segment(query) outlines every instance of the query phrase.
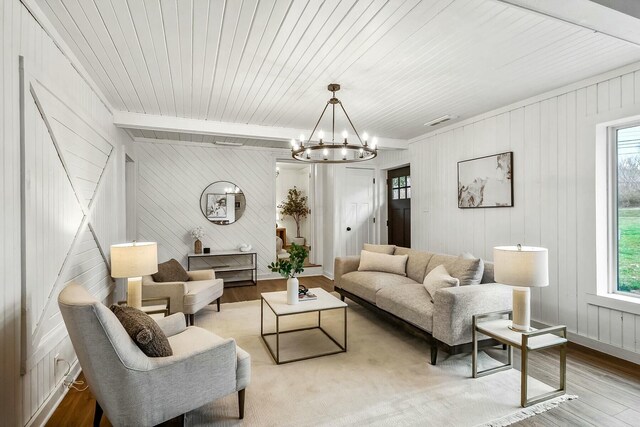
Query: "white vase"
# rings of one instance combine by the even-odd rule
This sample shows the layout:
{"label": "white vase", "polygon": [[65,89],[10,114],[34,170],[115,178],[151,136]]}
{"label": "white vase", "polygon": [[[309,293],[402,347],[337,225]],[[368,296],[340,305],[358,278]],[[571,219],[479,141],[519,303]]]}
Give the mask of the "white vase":
{"label": "white vase", "polygon": [[287,281],[287,304],[291,305],[299,303],[299,296],[298,298],[299,288],[299,282],[297,278],[289,278]]}
{"label": "white vase", "polygon": [[305,238],[303,237],[293,237],[292,239],[291,237],[291,242],[297,244],[295,245],[304,246],[305,244]]}

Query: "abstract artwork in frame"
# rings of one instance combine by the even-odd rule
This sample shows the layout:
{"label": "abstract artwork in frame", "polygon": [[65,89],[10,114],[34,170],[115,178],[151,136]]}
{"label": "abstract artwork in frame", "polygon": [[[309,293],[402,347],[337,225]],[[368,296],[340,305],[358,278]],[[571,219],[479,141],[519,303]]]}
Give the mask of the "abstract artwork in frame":
{"label": "abstract artwork in frame", "polygon": [[227,218],[227,194],[220,194],[208,193],[207,196],[207,208],[206,210],[208,219],[214,219],[218,220]]}
{"label": "abstract artwork in frame", "polygon": [[464,208],[513,207],[513,152],[506,152],[497,154],[458,162],[458,208]]}

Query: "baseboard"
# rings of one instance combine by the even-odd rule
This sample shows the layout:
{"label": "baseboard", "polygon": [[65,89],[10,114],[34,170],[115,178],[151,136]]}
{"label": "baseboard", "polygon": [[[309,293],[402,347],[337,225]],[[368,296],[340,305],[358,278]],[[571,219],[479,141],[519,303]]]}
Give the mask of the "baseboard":
{"label": "baseboard", "polygon": [[[618,347],[608,344],[571,332],[567,331],[567,337],[569,341],[605,354],[619,358],[636,364],[640,364],[640,354]],[[534,327],[539,328],[549,327],[550,326],[540,322],[531,320],[531,322]]]}
{"label": "baseboard", "polygon": [[334,276],[333,273],[325,270],[325,271],[322,272],[322,276],[323,276],[330,280],[334,280]]}
{"label": "baseboard", "polygon": [[[38,426],[44,426],[46,424],[66,395],[69,389],[64,383],[66,377],[63,377],[50,394],[45,400],[45,401],[27,423],[25,427]],[[81,371],[78,361],[76,360],[73,364],[69,375],[72,375],[74,379],[77,379]]]}

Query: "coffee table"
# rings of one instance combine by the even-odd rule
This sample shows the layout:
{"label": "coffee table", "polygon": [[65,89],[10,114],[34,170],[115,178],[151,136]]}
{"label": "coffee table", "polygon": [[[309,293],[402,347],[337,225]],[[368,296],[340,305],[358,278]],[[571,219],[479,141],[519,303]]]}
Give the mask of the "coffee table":
{"label": "coffee table", "polygon": [[[307,301],[302,301],[294,305],[287,305],[287,291],[261,293],[261,336],[268,350],[276,364],[281,364],[310,359],[345,352],[347,351],[347,304],[321,288],[312,288],[308,290],[317,296],[317,300]],[[336,350],[304,357],[301,357],[285,360],[280,359],[280,335],[294,332],[320,330],[330,340],[337,346]],[[343,344],[341,344],[322,327],[322,312],[329,310],[338,310],[341,309],[344,311],[344,329]],[[317,326],[280,331],[280,318],[284,316],[289,316],[307,313],[318,312]],[[275,332],[264,333],[264,309],[265,303],[275,316]],[[276,335],[276,343],[274,350],[265,337]]]}

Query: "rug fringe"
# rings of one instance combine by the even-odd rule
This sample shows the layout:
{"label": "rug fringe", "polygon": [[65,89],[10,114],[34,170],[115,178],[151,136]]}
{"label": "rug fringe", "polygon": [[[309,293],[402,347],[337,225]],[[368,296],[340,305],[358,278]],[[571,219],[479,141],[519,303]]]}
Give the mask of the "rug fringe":
{"label": "rug fringe", "polygon": [[517,412],[478,426],[476,427],[505,427],[538,414],[542,413],[554,408],[558,407],[560,403],[576,399],[579,397],[575,395],[565,395],[522,409]]}

